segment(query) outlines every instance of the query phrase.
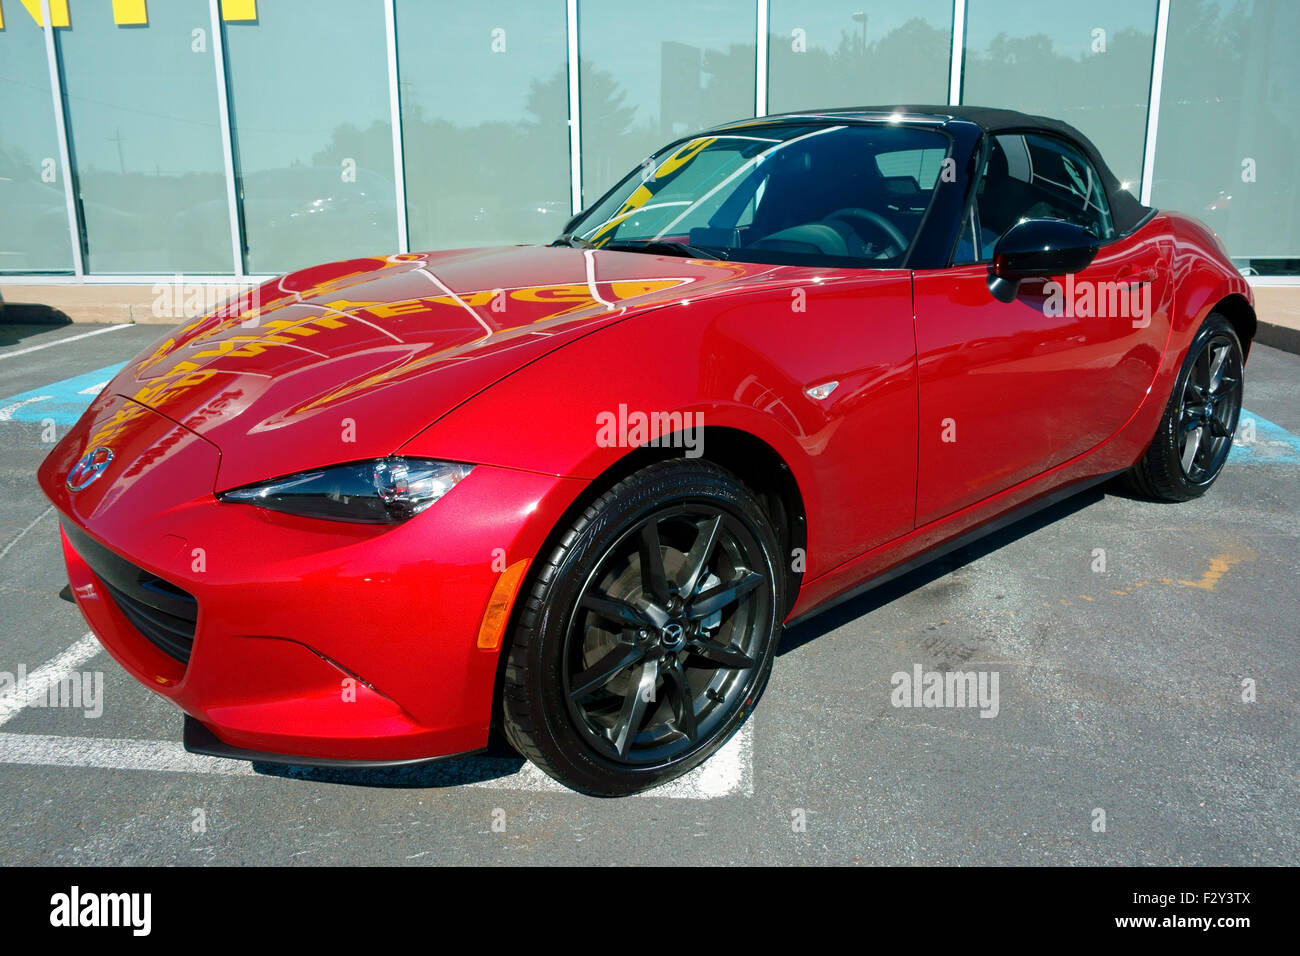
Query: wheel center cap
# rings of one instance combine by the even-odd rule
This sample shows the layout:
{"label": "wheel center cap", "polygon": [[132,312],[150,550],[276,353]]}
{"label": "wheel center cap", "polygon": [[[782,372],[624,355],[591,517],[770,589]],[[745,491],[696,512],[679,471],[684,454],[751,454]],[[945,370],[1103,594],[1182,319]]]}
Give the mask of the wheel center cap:
{"label": "wheel center cap", "polygon": [[677,650],[685,643],[686,631],[683,625],[676,621],[671,621],[663,626],[660,637],[662,646],[668,650]]}

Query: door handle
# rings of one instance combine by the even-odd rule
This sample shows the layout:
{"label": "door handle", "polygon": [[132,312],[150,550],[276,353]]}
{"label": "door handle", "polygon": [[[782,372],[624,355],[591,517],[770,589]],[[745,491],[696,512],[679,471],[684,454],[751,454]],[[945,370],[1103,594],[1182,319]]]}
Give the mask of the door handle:
{"label": "door handle", "polygon": [[1131,283],[1151,283],[1157,280],[1159,275],[1158,270],[1153,267],[1144,269],[1132,268],[1128,268],[1122,271],[1119,275],[1120,280]]}

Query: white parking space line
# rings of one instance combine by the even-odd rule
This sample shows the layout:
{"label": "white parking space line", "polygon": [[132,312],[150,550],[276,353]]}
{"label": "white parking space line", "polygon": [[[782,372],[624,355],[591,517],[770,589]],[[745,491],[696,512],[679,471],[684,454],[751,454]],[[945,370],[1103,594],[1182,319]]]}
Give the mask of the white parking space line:
{"label": "white parking space line", "polygon": [[0,421],[7,421],[11,420],[14,413],[26,405],[42,402],[49,400],[52,396],[48,395],[41,395],[25,399],[0,408]]}
{"label": "white parking space line", "polygon": [[179,742],[102,738],[68,737],[32,734],[0,733],[0,763],[21,764],[64,767],[187,772],[227,775],[254,775],[251,764],[241,761],[204,757],[187,753]]}
{"label": "white parking space line", "polygon": [[0,697],[0,726],[2,726],[26,708],[39,701],[48,699],[50,686],[57,684],[84,663],[98,654],[102,649],[99,641],[88,631],[82,638],[53,659],[27,674],[24,682],[15,690]]}
{"label": "white parking space line", "polygon": [[[746,723],[726,745],[701,766],[687,775],[641,795],[655,798],[708,799],[732,795],[752,796],[752,732],[750,723]],[[531,763],[526,762],[516,773],[496,779],[477,781],[468,785],[492,789],[525,790],[547,792],[568,792],[565,787],[552,779]]]}
{"label": "white parking space line", "polygon": [[47,342],[12,351],[0,352],[0,360],[23,355],[97,335],[121,329],[133,327],[131,323],[124,323],[109,326],[62,338],[55,341]]}
{"label": "white parking space line", "polygon": [[0,551],[0,558],[2,558],[29,532],[45,517],[54,510],[52,504],[42,512],[27,525],[16,534]]}
{"label": "white parking space line", "polygon": [[[178,741],[80,737],[0,732],[0,764],[13,764],[136,771],[182,772],[231,776],[256,776],[251,762],[189,754]],[[710,799],[733,795],[753,796],[752,725],[747,721],[726,745],[695,771],[641,796],[676,799]],[[470,757],[460,761],[390,771],[414,776],[413,785],[464,786],[496,790],[563,793],[568,790],[527,761],[514,772],[503,772],[505,761],[499,758]],[[102,650],[101,645],[89,631],[79,641],[29,674],[18,689],[0,698],[0,727],[33,704],[48,699],[50,689]],[[289,776],[315,775],[323,771],[286,769]]]}
{"label": "white parking space line", "polygon": [[[127,739],[72,737],[33,734],[0,733],[0,763],[59,767],[211,774],[227,776],[257,776],[249,762],[189,754],[179,742]],[[752,796],[752,730],[748,723],[705,764],[688,775],[640,796],[653,798],[706,799],[735,795]],[[527,762],[518,771],[484,779],[501,761],[495,758],[469,758],[447,764],[408,769],[397,772],[419,775],[423,785],[461,786],[497,790],[564,793],[568,790]]]}

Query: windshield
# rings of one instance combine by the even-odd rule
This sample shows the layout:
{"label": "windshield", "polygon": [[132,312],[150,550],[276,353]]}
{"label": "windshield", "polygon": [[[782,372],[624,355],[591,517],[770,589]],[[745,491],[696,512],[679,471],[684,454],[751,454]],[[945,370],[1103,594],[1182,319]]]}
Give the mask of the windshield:
{"label": "windshield", "polygon": [[834,264],[873,268],[900,266],[934,193],[949,154],[949,138],[933,130],[882,124],[878,125],[797,125],[766,127],[700,136],[677,144],[652,157],[576,221],[559,244],[790,264]]}

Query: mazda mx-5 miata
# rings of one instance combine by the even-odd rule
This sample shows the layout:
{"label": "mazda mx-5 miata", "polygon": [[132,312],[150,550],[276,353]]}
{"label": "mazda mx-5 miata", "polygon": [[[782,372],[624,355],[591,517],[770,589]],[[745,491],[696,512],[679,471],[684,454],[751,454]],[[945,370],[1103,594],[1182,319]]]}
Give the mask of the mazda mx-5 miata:
{"label": "mazda mx-5 miata", "polygon": [[185,745],[199,753],[302,765],[393,766],[481,751],[498,727],[519,752],[571,788],[601,796],[638,792],[700,765],[740,727],[764,690],[783,626],[1086,485],[1123,473],[1147,497],[1184,501],[1203,494],[1225,466],[1241,406],[1244,360],[1256,327],[1250,291],[1215,235],[1193,219],[1140,205],[1081,134],[1063,123],[1004,110],[920,106],[771,116],[722,126],[669,144],[571,221],[551,244],[359,258],[293,272],[182,328],[124,367],[43,463],[38,479],[59,512],[72,593],[95,633],[126,670],[185,711]]}

